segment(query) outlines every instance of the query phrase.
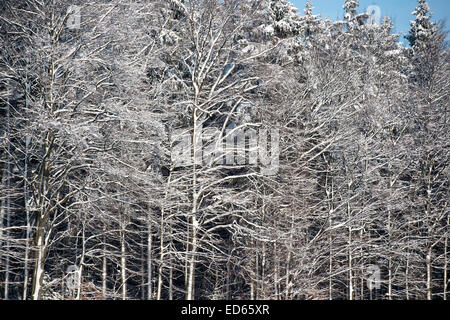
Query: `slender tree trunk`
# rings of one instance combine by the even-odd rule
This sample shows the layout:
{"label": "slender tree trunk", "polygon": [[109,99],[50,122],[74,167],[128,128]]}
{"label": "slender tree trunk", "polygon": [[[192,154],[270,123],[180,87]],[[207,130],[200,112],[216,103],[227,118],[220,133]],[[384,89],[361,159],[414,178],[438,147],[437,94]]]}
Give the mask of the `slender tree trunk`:
{"label": "slender tree trunk", "polygon": [[258,242],[259,241],[255,240],[255,271],[254,290],[254,299],[257,300],[259,299],[259,284],[258,286],[259,278],[259,261],[258,246]]}
{"label": "slender tree trunk", "polygon": [[[266,298],[265,274],[266,260],[266,246],[264,242],[262,244],[262,250],[261,269],[261,287],[262,299],[265,300]],[[264,219],[263,220],[264,222]]]}
{"label": "slender tree trunk", "polygon": [[[427,300],[432,300],[432,245],[430,245],[427,251],[426,255],[427,283],[426,281]],[[431,218],[431,202],[432,186],[431,179],[433,167],[431,160],[428,159],[427,182],[427,189],[426,208],[426,212],[425,219],[429,221]],[[433,236],[430,227],[428,227],[427,235],[430,239]],[[432,239],[429,240],[432,244]],[[430,223],[432,222],[427,222]]]}
{"label": "slender tree trunk", "polygon": [[24,204],[26,215],[26,234],[25,245],[24,268],[24,272],[23,293],[23,297],[22,295],[23,300],[26,300],[28,295],[29,266],[28,265],[30,257],[30,246],[31,228],[30,213],[29,209],[28,186],[28,149],[30,142],[31,138],[26,136],[25,147],[24,174]]}
{"label": "slender tree trunk", "polygon": [[[285,291],[286,289],[285,299],[287,300],[291,298],[290,293],[291,286],[290,279],[291,263],[292,255],[291,250],[288,250],[288,252],[286,262],[286,270]],[[294,217],[292,213],[290,217],[291,219],[291,227],[293,230],[294,226]],[[290,235],[290,243],[293,243],[293,236],[291,232]]]}
{"label": "slender tree trunk", "polygon": [[[4,291],[4,300],[9,300],[9,288],[10,266],[10,257],[9,253],[10,249],[10,237],[11,215],[11,199],[10,195],[11,191],[11,179],[9,171],[10,169],[10,163],[8,159],[7,168],[8,175],[7,180],[7,190],[6,207],[6,234],[5,232],[6,239],[5,248],[6,252],[5,263],[5,268]],[[8,150],[9,148],[9,141],[8,143]]]}
{"label": "slender tree trunk", "polygon": [[[348,228],[348,264],[349,272],[348,270],[349,278],[349,300],[353,300],[354,296],[353,275],[352,268],[353,264],[352,247],[352,229],[350,225]],[[351,212],[350,203],[348,203],[347,206],[347,210],[349,221],[350,221],[351,216]]]}
{"label": "slender tree trunk", "polygon": [[444,247],[444,264],[443,273],[444,271],[443,279],[444,283],[443,284],[443,300],[447,300],[448,280],[448,227],[450,220],[450,215],[448,215],[447,220],[446,233]]}
{"label": "slender tree trunk", "polygon": [[409,286],[409,265],[410,255],[408,251],[407,253],[406,262],[405,279],[405,286],[406,296],[406,300],[408,300],[410,299]]}
{"label": "slender tree trunk", "polygon": [[348,258],[349,278],[349,300],[353,300],[354,295],[353,278],[353,274],[352,270],[353,260],[351,246],[351,238],[352,228],[350,227],[348,228],[349,238]]}
{"label": "slender tree trunk", "polygon": [[432,267],[431,258],[432,252],[431,247],[427,252],[426,256],[426,260],[427,278],[426,286],[427,296],[427,300],[432,300]]}
{"label": "slender tree trunk", "polygon": [[[328,264],[329,264],[328,269],[329,278],[328,283],[328,298],[329,300],[333,300],[333,275],[332,277],[333,271],[333,238],[331,232],[328,238],[329,253]],[[331,185],[331,203],[328,212],[328,224],[331,229],[333,225],[333,218],[332,216],[334,208],[333,201],[333,185]]]}
{"label": "slender tree trunk", "polygon": [[[406,300],[409,300],[410,298],[410,284],[409,280],[410,264],[410,252],[408,246],[406,249],[406,258],[405,277],[405,286],[406,296]],[[407,224],[407,241],[409,241],[410,229],[408,221]]]}
{"label": "slender tree trunk", "polygon": [[[2,242],[3,236],[3,222],[5,215],[6,202],[6,198],[4,197],[3,197],[0,204],[0,248],[3,248],[3,240]],[[5,178],[6,174],[5,170],[2,170],[2,185],[5,185]],[[0,250],[0,266],[3,260],[3,252],[4,251]],[[2,292],[2,286],[0,282],[0,298],[1,300]],[[1,272],[0,274],[1,276]]]}
{"label": "slender tree trunk", "polygon": [[[103,246],[102,269],[102,298],[105,299],[106,299],[107,287],[107,257],[106,250],[107,252],[106,245],[106,237],[107,236],[103,235]],[[106,227],[104,230],[104,234],[106,231]]]}
{"label": "slender tree trunk", "polygon": [[229,300],[231,299],[231,267],[229,262],[228,261],[226,266],[227,268],[226,291],[226,293],[225,298]]}
{"label": "slender tree trunk", "polygon": [[187,287],[187,291],[186,300],[193,300],[195,294],[194,290],[195,286],[195,274],[196,262],[197,244],[198,246],[197,240],[198,234],[197,225],[198,223],[196,217],[195,218],[196,211],[193,211],[193,215],[190,220],[191,220],[192,229],[191,234],[190,247],[191,247],[188,258],[189,258],[188,272]]}
{"label": "slender tree trunk", "polygon": [[152,271],[153,267],[152,262],[153,257],[152,254],[153,245],[152,241],[153,239],[151,227],[150,219],[148,219],[147,244],[147,297],[148,301],[153,299],[153,294],[152,281],[153,283]]}
{"label": "slender tree trunk", "polygon": [[140,250],[140,268],[141,282],[140,291],[141,295],[140,298],[141,300],[145,300],[146,296],[146,286],[147,288],[146,281],[148,276],[146,272],[146,266],[145,247],[145,239],[141,237]]}
{"label": "slender tree trunk", "polygon": [[[332,217],[334,209],[334,191],[333,180],[330,176],[330,172],[331,168],[330,161],[332,160],[328,160],[324,153],[323,157],[326,164],[325,189],[326,194],[328,201],[328,227],[331,229],[333,225]],[[328,287],[328,299],[333,301],[333,279],[332,275],[333,267],[333,254],[332,239],[332,235],[330,231],[328,238],[329,254],[328,262],[329,264],[328,272],[329,276]]]}
{"label": "slender tree trunk", "polygon": [[169,300],[173,300],[173,269],[172,265],[169,265]]}
{"label": "slender tree trunk", "polygon": [[160,252],[159,258],[158,275],[157,294],[156,298],[157,300],[161,300],[162,289],[163,279],[163,270],[165,254],[164,242],[165,232],[164,220],[165,216],[164,214],[164,210],[165,209],[161,210],[160,227],[160,242],[159,246]]}
{"label": "slender tree trunk", "polygon": [[82,235],[82,246],[81,244],[82,249],[79,266],[78,272],[77,283],[77,289],[76,300],[80,300],[82,292],[81,293],[82,287],[81,289],[82,277],[83,269],[85,254],[86,249],[85,246],[86,243],[85,238],[85,225],[83,221],[82,226],[82,231],[81,229]]}
{"label": "slender tree trunk", "polygon": [[121,274],[122,300],[126,300],[127,298],[127,285],[126,264],[126,252],[125,237],[125,233],[126,229],[125,222],[121,222],[123,223],[123,225],[121,229]]}
{"label": "slender tree trunk", "polygon": [[388,255],[389,253],[388,260],[388,299],[392,301],[392,266],[391,249],[390,251],[391,243],[391,212],[392,211],[388,210],[387,233],[388,231],[388,250],[389,248]]}
{"label": "slender tree trunk", "polygon": [[255,250],[252,252],[254,252],[254,256],[252,257],[254,266],[254,273],[251,277],[250,286],[250,300],[256,300],[257,298],[257,292],[256,275],[258,274],[258,270],[257,266],[258,264],[257,251],[257,244],[256,240],[255,240],[251,242],[253,245]]}
{"label": "slender tree trunk", "polygon": [[[5,268],[4,291],[4,300],[9,300],[9,288],[10,266],[10,257],[9,253],[10,249],[10,237],[11,215],[11,195],[10,197],[11,190],[11,186],[10,167],[10,162],[8,159],[7,166],[7,172],[8,176],[7,179],[7,186],[6,209],[6,230],[5,235],[6,239],[5,244],[6,255],[5,260]],[[8,150],[9,148],[9,141],[8,143]]]}
{"label": "slender tree trunk", "polygon": [[255,285],[253,280],[251,280],[250,285],[250,300],[255,300]]}
{"label": "slender tree trunk", "polygon": [[[359,300],[364,300],[364,288],[365,284],[364,273],[364,264],[361,264],[360,271],[360,296]],[[360,231],[360,238],[362,242],[364,239],[364,233],[362,228]],[[363,252],[363,248],[361,245],[360,250],[360,256],[363,261],[364,256]]]}
{"label": "slender tree trunk", "polygon": [[274,289],[275,299],[278,300],[280,299],[279,294],[279,260],[278,256],[277,245],[275,241],[273,248],[273,256],[275,261],[274,264]]}
{"label": "slender tree trunk", "polygon": [[172,224],[171,217],[169,217],[168,222],[169,230],[168,228],[169,240],[169,249],[166,254],[169,256],[166,260],[168,265],[169,273],[168,285],[169,287],[169,300],[173,300],[173,260],[172,253],[171,251],[173,247],[173,242],[172,244],[173,239],[172,234],[173,230],[172,229]]}
{"label": "slender tree trunk", "polygon": [[8,101],[6,108],[6,122],[7,126],[6,130],[7,148],[5,177],[6,185],[6,230],[5,235],[6,239],[4,247],[6,252],[5,261],[5,267],[4,290],[4,300],[9,300],[9,287],[10,265],[10,257],[9,253],[10,243],[10,237],[11,207],[11,162],[10,157],[11,153],[10,118],[11,120],[10,109],[10,101]]}
{"label": "slender tree trunk", "polygon": [[[328,237],[329,247],[329,270],[328,268],[329,276],[329,288],[328,292],[329,300],[333,300],[333,279],[332,275],[333,267],[333,258],[332,254],[333,254],[332,242],[332,238],[331,233]],[[332,222],[331,215],[329,217],[329,222],[330,228]]]}
{"label": "slender tree trunk", "polygon": [[[166,223],[165,218],[166,220],[165,208],[162,206],[159,226],[160,230],[160,237],[159,248],[160,252],[159,256],[158,277],[157,287],[156,292],[156,299],[161,300],[163,280],[163,270],[166,257],[165,242],[166,237],[167,239],[166,230]],[[172,166],[171,168],[166,187],[165,198],[165,202],[167,202],[169,193],[172,176]],[[172,280],[171,279],[169,285],[171,293],[172,291]],[[185,276],[185,283],[187,278]],[[169,271],[172,272],[171,268]]]}
{"label": "slender tree trunk", "polygon": [[[197,149],[201,138],[199,130],[200,130],[198,120],[197,109],[194,107],[193,114],[193,152],[194,160],[193,158],[192,197],[192,207],[191,214],[189,218],[188,233],[190,239],[188,239],[188,246],[189,250],[187,258],[189,259],[187,271],[186,300],[193,300],[195,297],[195,278],[196,258],[198,247],[198,225],[197,216],[198,196],[199,198],[197,183],[198,176],[197,167],[198,154],[202,151]],[[196,92],[194,106],[198,106],[198,92]]]}
{"label": "slender tree trunk", "polygon": [[[28,186],[28,166],[29,154],[28,156],[29,146],[31,141],[31,137],[27,136],[25,139],[25,144],[24,167],[24,207],[26,214],[26,235],[25,244],[24,269],[24,275],[23,294],[22,298],[26,301],[28,294],[29,265],[28,267],[30,246],[31,226],[29,207]],[[26,109],[30,108],[29,107],[30,84],[26,82],[26,95],[25,99],[26,103]],[[26,62],[29,63],[29,61]]]}

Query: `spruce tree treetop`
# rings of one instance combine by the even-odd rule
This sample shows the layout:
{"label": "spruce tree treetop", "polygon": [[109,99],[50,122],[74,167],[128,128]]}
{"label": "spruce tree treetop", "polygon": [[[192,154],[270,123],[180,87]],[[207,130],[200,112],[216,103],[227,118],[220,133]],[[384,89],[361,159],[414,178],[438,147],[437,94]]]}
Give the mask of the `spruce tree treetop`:
{"label": "spruce tree treetop", "polygon": [[347,21],[350,21],[354,19],[356,15],[357,12],[356,9],[360,5],[358,0],[346,0],[344,6],[343,4],[343,9],[344,9],[346,13],[345,16],[344,16]]}
{"label": "spruce tree treetop", "polygon": [[305,16],[313,16],[313,13],[312,12],[314,8],[311,1],[309,0],[307,0],[306,5],[305,3],[305,8],[304,10]]}
{"label": "spruce tree treetop", "polygon": [[270,14],[274,22],[274,28],[276,32],[277,36],[285,37],[288,36],[296,35],[300,33],[301,27],[298,14],[297,13],[297,8],[294,7],[293,4],[288,1],[284,0],[271,0],[269,8]]}
{"label": "spruce tree treetop", "polygon": [[304,11],[304,15],[301,19],[301,23],[304,31],[303,33],[305,37],[309,37],[313,32],[314,34],[314,29],[316,29],[316,27],[320,22],[320,15],[314,15],[313,12],[314,6],[313,8],[312,1],[308,0],[305,5]]}
{"label": "spruce tree treetop", "polygon": [[416,16],[415,20],[410,21],[411,28],[409,34],[405,37],[410,43],[411,47],[415,47],[417,41],[426,42],[432,38],[436,31],[436,22],[431,22],[432,14],[426,0],[418,0],[418,5],[412,14]]}

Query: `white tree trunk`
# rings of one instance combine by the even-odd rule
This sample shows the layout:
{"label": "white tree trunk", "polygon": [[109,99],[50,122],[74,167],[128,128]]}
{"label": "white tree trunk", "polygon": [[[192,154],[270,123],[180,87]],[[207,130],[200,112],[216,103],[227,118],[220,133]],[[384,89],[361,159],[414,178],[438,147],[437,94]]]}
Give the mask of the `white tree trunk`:
{"label": "white tree trunk", "polygon": [[426,286],[427,296],[427,300],[432,300],[432,271],[431,254],[431,250],[430,248],[427,252],[426,256],[426,260],[427,278]]}
{"label": "white tree trunk", "polygon": [[162,289],[163,279],[163,268],[165,255],[164,240],[165,235],[164,228],[164,210],[161,211],[160,228],[160,242],[159,247],[160,253],[159,258],[158,275],[157,294],[156,298],[157,300],[161,300]]}
{"label": "white tree trunk", "polygon": [[121,233],[121,278],[122,296],[122,300],[126,300],[127,298],[127,285],[126,264],[126,255],[125,234],[125,225],[123,225]]}
{"label": "white tree trunk", "polygon": [[186,300],[193,300],[195,296],[195,272],[196,264],[197,242],[197,232],[198,234],[197,226],[198,222],[195,216],[195,212],[193,212],[193,216],[191,218],[191,222],[192,230],[190,244],[189,261],[188,270],[187,289]]}
{"label": "white tree trunk", "polygon": [[82,281],[82,277],[84,261],[86,248],[85,244],[85,225],[83,221],[82,226],[82,250],[81,255],[78,272],[77,283],[77,293],[75,299],[80,301],[81,297],[82,291],[82,285],[81,287]]}
{"label": "white tree trunk", "polygon": [[[348,282],[349,290],[349,300],[353,300],[354,295],[353,278],[352,266],[353,266],[352,245],[352,229],[350,225],[348,228],[348,265],[349,271],[348,269],[349,279],[349,284]],[[347,204],[347,209],[349,221],[351,221],[351,214],[350,203]]]}
{"label": "white tree trunk", "polygon": [[444,251],[444,265],[443,272],[444,270],[443,281],[444,281],[443,286],[443,299],[446,300],[447,300],[448,283],[448,227],[450,220],[450,214],[447,219],[446,234],[445,238]]}
{"label": "white tree trunk", "polygon": [[171,264],[169,267],[169,300],[173,300],[173,268]]}
{"label": "white tree trunk", "polygon": [[[106,237],[104,234],[103,239],[103,246],[102,269],[102,298],[105,299],[106,299],[107,286],[107,264],[106,245]],[[105,232],[106,228],[104,231]]]}
{"label": "white tree trunk", "polygon": [[45,249],[44,226],[39,225],[36,236],[36,253],[34,271],[32,293],[32,300],[40,300],[42,295],[42,290],[44,270]]}
{"label": "white tree trunk", "polygon": [[30,137],[26,137],[25,161],[24,162],[24,200],[26,216],[26,234],[25,245],[24,268],[24,273],[23,292],[22,299],[25,300],[27,299],[28,291],[29,267],[28,264],[30,257],[29,258],[30,247],[31,225],[29,208],[28,185],[28,149],[30,141]]}
{"label": "white tree trunk", "polygon": [[197,247],[198,228],[197,213],[198,200],[197,181],[197,156],[201,150],[197,150],[200,136],[197,111],[196,107],[198,103],[197,99],[198,93],[196,91],[194,104],[193,117],[193,166],[192,189],[192,207],[191,214],[189,218],[188,233],[188,256],[187,254],[188,261],[187,272],[186,295],[186,300],[193,300],[195,297],[195,275]]}
{"label": "white tree trunk", "polygon": [[[388,299],[391,300],[392,300],[392,259],[389,251],[388,264]],[[391,244],[391,212],[392,211],[388,210],[388,220],[387,224],[388,240],[388,248],[390,248]]]}
{"label": "white tree trunk", "polygon": [[10,101],[8,101],[6,108],[6,118],[7,126],[6,130],[7,138],[7,157],[5,174],[6,186],[6,224],[6,230],[5,235],[6,239],[4,247],[6,252],[5,261],[5,267],[4,290],[4,300],[9,300],[9,292],[10,260],[9,250],[10,246],[10,241],[9,237],[10,233],[11,211],[11,162],[10,157],[11,153],[10,120]]}
{"label": "white tree trunk", "polygon": [[153,299],[153,295],[152,280],[153,282],[152,271],[153,267],[152,262],[152,250],[153,246],[152,241],[152,233],[150,220],[150,218],[148,222],[147,241],[147,297],[148,301]]}

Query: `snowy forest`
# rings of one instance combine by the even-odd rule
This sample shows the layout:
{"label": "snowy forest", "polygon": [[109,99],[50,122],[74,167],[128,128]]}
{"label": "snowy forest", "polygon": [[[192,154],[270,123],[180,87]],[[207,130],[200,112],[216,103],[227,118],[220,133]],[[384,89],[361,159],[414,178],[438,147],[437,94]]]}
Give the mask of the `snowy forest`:
{"label": "snowy forest", "polygon": [[342,20],[333,21],[315,12],[313,0],[297,10],[288,0],[4,0],[0,2],[0,300],[446,300],[449,296],[449,155],[448,106],[450,87],[450,65],[446,26],[432,17],[433,8],[424,0],[418,0],[407,36],[394,33],[394,23],[386,16],[378,23],[354,0],[342,0]]}

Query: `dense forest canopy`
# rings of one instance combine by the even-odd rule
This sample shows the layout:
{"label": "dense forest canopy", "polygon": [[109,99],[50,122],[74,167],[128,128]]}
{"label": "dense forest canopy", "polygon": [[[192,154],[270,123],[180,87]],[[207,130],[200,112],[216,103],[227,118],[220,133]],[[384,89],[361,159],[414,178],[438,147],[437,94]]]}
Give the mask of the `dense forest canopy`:
{"label": "dense forest canopy", "polygon": [[0,2],[0,299],[351,299],[447,299],[449,278],[449,149],[448,113],[450,64],[444,24],[434,20],[426,0],[418,0],[407,39],[411,46],[403,47],[387,16],[378,25],[368,13],[358,14],[358,0],[342,0],[344,20],[333,22],[316,14],[311,0],[301,12],[286,0],[91,0],[6,0]]}

